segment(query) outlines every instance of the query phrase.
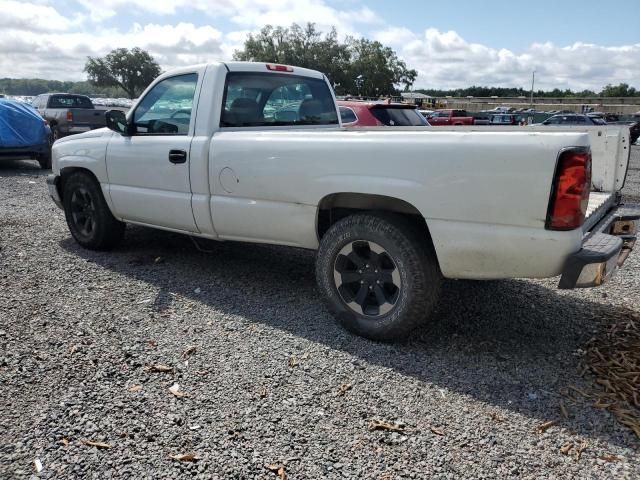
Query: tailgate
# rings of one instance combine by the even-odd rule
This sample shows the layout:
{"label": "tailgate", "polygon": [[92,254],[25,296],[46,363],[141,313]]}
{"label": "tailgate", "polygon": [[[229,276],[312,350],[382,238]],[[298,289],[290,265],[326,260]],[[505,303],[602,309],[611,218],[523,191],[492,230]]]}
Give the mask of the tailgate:
{"label": "tailgate", "polygon": [[92,129],[104,127],[106,124],[105,116],[106,110],[89,109],[73,108],[68,110],[69,114],[71,115],[71,119],[70,123],[77,127],[88,127]]}

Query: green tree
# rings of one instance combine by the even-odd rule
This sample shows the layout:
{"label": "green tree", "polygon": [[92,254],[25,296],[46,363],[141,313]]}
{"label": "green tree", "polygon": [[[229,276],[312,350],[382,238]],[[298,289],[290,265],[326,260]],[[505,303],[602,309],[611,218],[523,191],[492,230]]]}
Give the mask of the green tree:
{"label": "green tree", "polygon": [[415,81],[417,77],[417,70],[408,69],[404,61],[398,58],[396,54],[391,48],[383,46],[380,42],[362,38],[358,39],[348,38],[347,43],[351,58],[350,67],[351,79],[355,79],[360,75],[364,76],[364,81],[360,89],[362,94],[366,96],[372,96],[387,95],[396,91],[395,85],[402,85],[406,91]]}
{"label": "green tree", "polygon": [[639,92],[634,87],[630,87],[627,83],[621,83],[616,86],[610,84],[606,85],[600,93],[600,96],[607,97],[631,97],[636,96]]}
{"label": "green tree", "polygon": [[[360,93],[364,95],[388,95],[396,92],[396,86],[402,85],[407,87],[412,85],[417,75],[416,70],[409,70],[404,62],[398,58],[393,50],[379,43],[364,39],[347,38],[345,42],[340,42],[335,28],[326,34],[318,30],[312,22],[303,27],[294,24],[289,27],[281,27],[265,26],[258,35],[249,35],[242,49],[235,52],[234,59],[245,61],[271,62],[298,66],[318,70],[326,74],[338,93]],[[356,78],[360,75],[365,78],[360,87],[356,86]]]}
{"label": "green tree", "polygon": [[96,58],[88,57],[84,70],[88,75],[89,81],[93,84],[100,87],[120,87],[130,99],[138,97],[142,92],[161,72],[160,66],[148,52],[136,47],[130,50],[123,48],[115,49],[102,58]]}

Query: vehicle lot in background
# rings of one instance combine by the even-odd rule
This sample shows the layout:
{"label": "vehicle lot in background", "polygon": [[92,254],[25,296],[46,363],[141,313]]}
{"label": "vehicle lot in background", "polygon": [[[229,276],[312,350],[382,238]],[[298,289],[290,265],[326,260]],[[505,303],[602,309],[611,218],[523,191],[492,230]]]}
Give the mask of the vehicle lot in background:
{"label": "vehicle lot in background", "polygon": [[82,95],[66,94],[43,94],[34,98],[31,103],[33,107],[37,109],[41,116],[49,122],[54,142],[57,139],[70,134],[80,133],[105,126],[105,122],[104,111],[96,109],[91,101],[88,97]]}
{"label": "vehicle lot in background", "polygon": [[29,158],[37,160],[43,169],[51,168],[51,154],[50,137],[51,133],[46,121],[28,104],[3,98],[0,102],[0,158]]}
{"label": "vehicle lot in background", "polygon": [[428,122],[415,106],[406,104],[377,102],[337,100],[343,126],[348,127],[381,126],[429,126]]}
{"label": "vehicle lot in background", "polygon": [[[324,309],[315,288],[312,251],[231,243],[205,245],[210,253],[199,252],[185,236],[138,227],[129,228],[125,245],[110,254],[82,250],[70,237],[62,213],[50,202],[42,174],[29,162],[0,163],[0,377],[2,381],[0,478],[29,477],[37,457],[50,477],[159,478],[191,476],[233,478],[270,478],[265,465],[284,463],[289,478],[382,478],[387,473],[398,478],[601,478],[634,479],[640,476],[636,437],[604,411],[571,390],[591,391],[591,380],[580,375],[579,364],[586,341],[616,319],[639,316],[640,256],[633,254],[611,282],[598,289],[556,291],[557,279],[478,282],[449,281],[435,321],[404,344],[377,344],[344,332]],[[640,148],[634,147],[624,197],[640,202]],[[400,432],[369,429],[371,420],[405,423]],[[171,462],[168,454],[197,453],[197,462]],[[103,441],[113,448],[99,449],[83,444],[82,440]],[[167,389],[175,383],[189,396],[178,398]],[[152,372],[157,364],[173,367],[173,373]],[[577,461],[575,450],[584,442],[588,445]],[[553,419],[556,423],[539,434],[537,429]],[[559,449],[574,445],[568,456]]]}

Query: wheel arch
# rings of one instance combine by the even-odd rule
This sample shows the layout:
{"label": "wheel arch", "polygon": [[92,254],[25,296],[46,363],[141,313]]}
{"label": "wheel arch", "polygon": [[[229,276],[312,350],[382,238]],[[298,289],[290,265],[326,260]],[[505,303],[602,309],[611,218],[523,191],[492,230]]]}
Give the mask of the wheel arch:
{"label": "wheel arch", "polygon": [[333,224],[342,219],[355,213],[370,212],[380,212],[400,215],[408,219],[418,229],[423,233],[435,252],[434,244],[425,218],[415,206],[400,198],[383,195],[354,192],[340,192],[326,195],[318,204],[316,224],[316,232],[319,242]]}
{"label": "wheel arch", "polygon": [[94,172],[86,168],[73,166],[68,166],[70,167],[65,167],[60,170],[60,180],[57,185],[58,192],[61,200],[63,200],[64,188],[65,183],[68,178],[75,173],[81,172],[86,174],[92,178],[96,183],[99,187],[101,184]]}

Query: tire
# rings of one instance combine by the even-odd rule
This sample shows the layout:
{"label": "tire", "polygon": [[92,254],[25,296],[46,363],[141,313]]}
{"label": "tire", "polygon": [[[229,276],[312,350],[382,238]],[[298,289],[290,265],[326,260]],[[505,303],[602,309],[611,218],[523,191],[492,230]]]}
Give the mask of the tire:
{"label": "tire", "polygon": [[54,142],[60,138],[61,138],[60,132],[57,126],[58,125],[54,125],[50,127],[51,129],[51,144],[53,145]]}
{"label": "tire", "polygon": [[63,190],[63,204],[68,227],[76,242],[85,248],[93,250],[108,250],[113,248],[122,240],[126,224],[117,220],[112,214],[107,205],[98,182],[90,174],[83,172],[77,172],[65,179]]}
{"label": "tire", "polygon": [[350,216],[335,223],[322,238],[316,261],[316,277],[319,288],[330,311],[344,328],[358,335],[374,340],[398,340],[406,337],[417,328],[426,323],[439,298],[442,279],[435,253],[429,239],[415,226],[402,216],[382,213],[364,213]]}
{"label": "tire", "polygon": [[50,148],[47,152],[38,156],[37,160],[40,166],[43,170],[51,169],[52,165],[51,152]]}

